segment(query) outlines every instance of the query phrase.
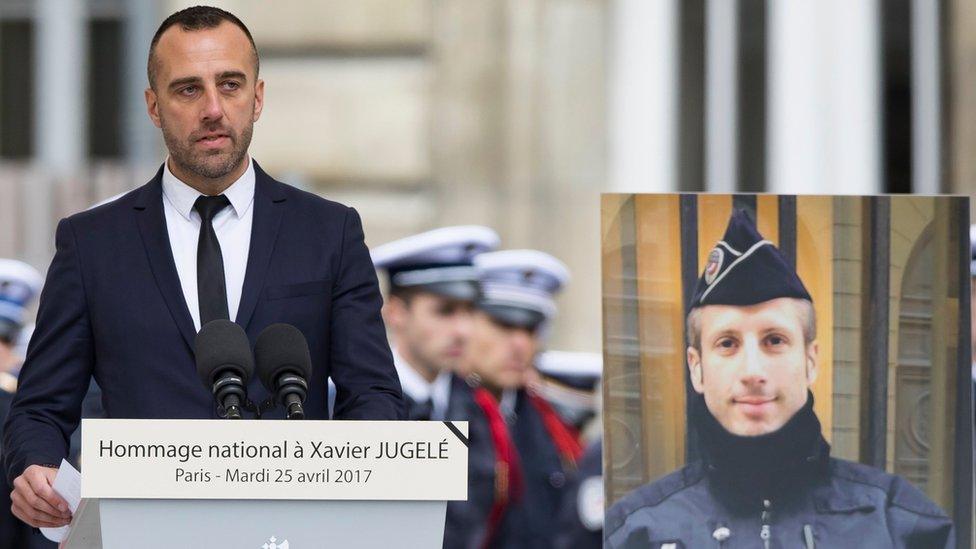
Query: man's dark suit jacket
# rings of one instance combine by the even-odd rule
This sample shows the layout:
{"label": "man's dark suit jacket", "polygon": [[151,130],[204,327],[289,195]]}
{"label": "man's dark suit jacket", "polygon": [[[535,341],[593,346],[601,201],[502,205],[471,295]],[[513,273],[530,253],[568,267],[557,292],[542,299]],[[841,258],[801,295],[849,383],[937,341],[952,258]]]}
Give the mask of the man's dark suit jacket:
{"label": "man's dark suit jacket", "polygon": [[[82,403],[92,375],[102,389],[105,414],[113,418],[217,418],[212,392],[198,378],[193,354],[194,326],[181,289],[165,224],[160,170],[149,183],[112,202],[61,220],[56,233],[56,252],[43,289],[35,329],[4,431],[3,447],[5,470],[11,482],[30,464],[58,464],[68,453],[68,440],[79,421]],[[314,367],[305,412],[310,419],[327,419],[327,376],[331,376],[337,387],[335,419],[401,419],[406,411],[380,314],[382,300],[358,214],[352,209],[275,181],[255,164],[256,178],[252,234],[237,322],[243,327],[252,343],[265,327],[279,321],[297,326],[307,338]],[[262,402],[269,394],[255,377],[248,386],[249,399]]]}

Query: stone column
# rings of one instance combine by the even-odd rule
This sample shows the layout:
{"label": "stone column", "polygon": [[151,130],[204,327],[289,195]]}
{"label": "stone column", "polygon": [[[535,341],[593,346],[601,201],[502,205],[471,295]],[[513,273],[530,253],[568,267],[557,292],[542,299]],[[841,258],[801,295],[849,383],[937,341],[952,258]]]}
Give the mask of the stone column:
{"label": "stone column", "polygon": [[32,174],[23,179],[24,237],[23,257],[36,266],[46,267],[54,248],[54,223],[57,211],[55,186],[72,184],[78,180],[87,157],[87,112],[87,12],[83,0],[37,0],[35,7],[35,101],[34,132],[35,168]]}
{"label": "stone column", "polygon": [[608,192],[669,192],[678,188],[677,146],[678,110],[678,0],[616,0],[610,3],[610,25],[608,65]]}
{"label": "stone column", "polygon": [[161,162],[163,149],[159,132],[149,119],[144,98],[144,90],[148,87],[147,64],[150,42],[162,17],[157,0],[126,0],[125,5],[125,15],[123,43],[125,47],[123,62],[123,104],[119,107],[124,110],[122,117],[124,153],[133,178],[132,187],[137,186],[152,176],[156,168]]}
{"label": "stone column", "polygon": [[879,11],[877,0],[829,0],[814,2],[803,0],[778,0],[768,3],[768,108],[767,129],[769,191],[777,193],[868,194],[881,192],[881,145]]}

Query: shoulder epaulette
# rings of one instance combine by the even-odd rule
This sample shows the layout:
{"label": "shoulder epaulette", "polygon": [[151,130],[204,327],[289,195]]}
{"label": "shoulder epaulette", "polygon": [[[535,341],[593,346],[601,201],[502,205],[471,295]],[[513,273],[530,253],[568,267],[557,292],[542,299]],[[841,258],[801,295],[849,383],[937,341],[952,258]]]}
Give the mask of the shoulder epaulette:
{"label": "shoulder epaulette", "polygon": [[945,513],[917,488],[902,478],[870,466],[850,461],[832,458],[831,464],[834,475],[839,478],[875,487],[884,492],[889,504],[911,512],[923,515],[937,517],[944,517]]}
{"label": "shoulder epaulette", "polygon": [[625,496],[612,506],[607,513],[605,527],[607,532],[612,532],[621,526],[631,514],[644,507],[652,507],[660,504],[672,495],[701,480],[704,470],[701,462],[695,462],[650,483],[636,489]]}

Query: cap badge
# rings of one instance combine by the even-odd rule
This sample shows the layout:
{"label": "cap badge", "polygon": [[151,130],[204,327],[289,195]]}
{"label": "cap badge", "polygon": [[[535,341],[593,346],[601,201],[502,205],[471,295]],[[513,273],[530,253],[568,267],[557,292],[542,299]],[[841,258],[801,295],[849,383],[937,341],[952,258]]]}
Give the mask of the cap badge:
{"label": "cap badge", "polygon": [[728,539],[731,535],[730,529],[724,526],[721,526],[712,533],[712,537],[717,541],[722,542]]}
{"label": "cap badge", "polygon": [[722,249],[715,247],[709,254],[704,273],[704,280],[707,285],[710,285],[714,282],[722,267],[724,259],[724,252]]}

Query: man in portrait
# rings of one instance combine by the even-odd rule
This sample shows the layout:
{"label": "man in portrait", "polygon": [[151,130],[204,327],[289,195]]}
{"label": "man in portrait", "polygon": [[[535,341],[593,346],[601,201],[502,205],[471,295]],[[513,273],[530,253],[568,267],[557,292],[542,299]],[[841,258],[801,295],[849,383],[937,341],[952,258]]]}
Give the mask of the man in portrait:
{"label": "man in portrait", "polygon": [[811,388],[817,376],[816,312],[810,293],[781,252],[759,234],[746,212],[735,211],[721,240],[716,244],[697,283],[686,320],[688,372],[695,393],[689,419],[700,440],[701,459],[628,494],[609,509],[605,526],[607,548],[773,547],[867,547],[954,548],[953,524],[943,511],[906,480],[871,467],[831,457],[814,409]]}

